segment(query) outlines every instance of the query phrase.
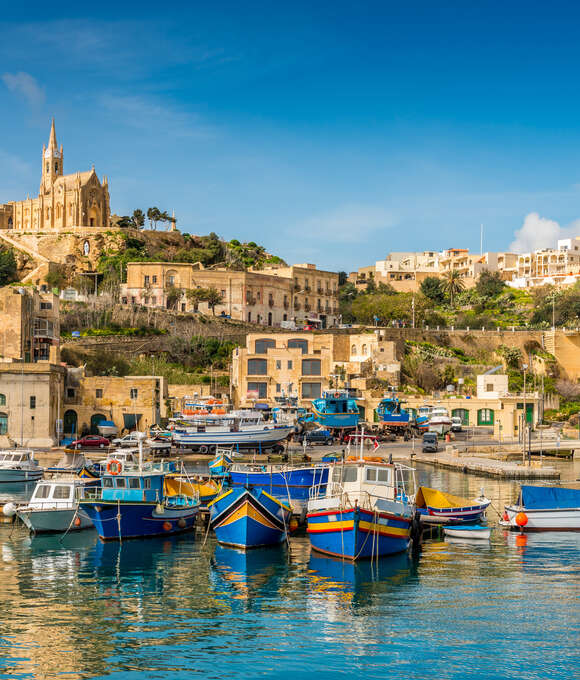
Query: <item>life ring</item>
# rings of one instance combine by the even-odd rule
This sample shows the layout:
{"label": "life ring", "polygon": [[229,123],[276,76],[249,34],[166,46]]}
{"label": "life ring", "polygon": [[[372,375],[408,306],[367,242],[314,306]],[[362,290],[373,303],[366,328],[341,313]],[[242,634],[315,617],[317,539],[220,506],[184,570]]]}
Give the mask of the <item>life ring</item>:
{"label": "life ring", "polygon": [[117,459],[112,459],[107,462],[106,469],[107,473],[111,475],[116,476],[122,472],[123,468],[122,462]]}
{"label": "life ring", "polygon": [[341,393],[339,392],[335,392],[334,394],[334,398],[339,399],[341,397]]}

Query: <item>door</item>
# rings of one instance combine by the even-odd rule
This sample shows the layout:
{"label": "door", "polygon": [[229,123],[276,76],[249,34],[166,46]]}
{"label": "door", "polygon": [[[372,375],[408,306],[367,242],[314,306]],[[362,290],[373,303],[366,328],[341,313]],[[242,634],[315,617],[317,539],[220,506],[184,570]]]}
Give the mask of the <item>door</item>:
{"label": "door", "polygon": [[98,426],[102,421],[106,420],[106,416],[102,414],[94,414],[91,416],[90,427],[90,434],[99,434]]}
{"label": "door", "polygon": [[63,427],[63,433],[65,438],[73,438],[73,439],[77,437],[78,429],[77,421],[78,421],[77,413],[73,410],[68,410],[64,412]]}

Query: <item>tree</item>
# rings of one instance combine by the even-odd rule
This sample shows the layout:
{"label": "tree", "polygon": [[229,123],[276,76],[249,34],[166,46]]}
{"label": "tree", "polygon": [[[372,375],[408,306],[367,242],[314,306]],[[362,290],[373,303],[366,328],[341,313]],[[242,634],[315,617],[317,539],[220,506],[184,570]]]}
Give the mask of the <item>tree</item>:
{"label": "tree", "polygon": [[157,222],[161,219],[161,213],[158,207],[152,207],[147,210],[147,217],[150,222],[150,226],[156,230],[157,228]]}
{"label": "tree", "polygon": [[133,213],[132,217],[135,227],[140,228],[144,227],[145,221],[145,215],[141,209],[136,209]]}
{"label": "tree", "polygon": [[439,277],[429,276],[423,280],[420,286],[420,290],[422,294],[433,302],[433,303],[438,305],[443,303],[445,298],[444,282]]}
{"label": "tree", "polygon": [[450,270],[444,274],[444,278],[443,289],[450,297],[451,306],[454,307],[454,296],[463,290],[464,290],[465,286],[460,274],[458,270]]}
{"label": "tree", "polygon": [[222,302],[223,298],[220,292],[214,287],[209,287],[211,288],[206,289],[205,300],[211,309],[214,316],[215,316],[215,307]]}
{"label": "tree", "polygon": [[174,286],[168,286],[165,291],[166,295],[166,303],[168,309],[176,309],[178,301],[181,299],[183,292],[181,289]]}
{"label": "tree", "polygon": [[580,396],[580,385],[579,383],[564,379],[561,379],[556,382],[556,389],[564,399],[569,400],[574,400]]}
{"label": "tree", "polygon": [[492,272],[485,270],[481,272],[475,287],[478,294],[485,299],[489,299],[497,296],[501,294],[505,288],[505,284],[499,272]]}
{"label": "tree", "polygon": [[10,248],[5,250],[0,250],[0,286],[4,286],[17,280],[17,263],[13,252]]}
{"label": "tree", "polygon": [[194,311],[198,311],[198,306],[200,302],[205,301],[205,297],[206,289],[199,287],[198,288],[190,289],[186,289],[186,297],[188,301],[193,305]]}

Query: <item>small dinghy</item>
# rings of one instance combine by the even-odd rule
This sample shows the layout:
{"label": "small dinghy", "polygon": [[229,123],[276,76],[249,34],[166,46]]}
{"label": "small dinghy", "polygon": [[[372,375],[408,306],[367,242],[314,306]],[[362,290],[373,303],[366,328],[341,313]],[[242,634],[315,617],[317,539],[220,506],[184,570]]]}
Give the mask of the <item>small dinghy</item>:
{"label": "small dinghy", "polygon": [[491,528],[484,525],[476,524],[466,525],[458,525],[444,526],[443,530],[446,536],[472,540],[489,540],[491,535]]}

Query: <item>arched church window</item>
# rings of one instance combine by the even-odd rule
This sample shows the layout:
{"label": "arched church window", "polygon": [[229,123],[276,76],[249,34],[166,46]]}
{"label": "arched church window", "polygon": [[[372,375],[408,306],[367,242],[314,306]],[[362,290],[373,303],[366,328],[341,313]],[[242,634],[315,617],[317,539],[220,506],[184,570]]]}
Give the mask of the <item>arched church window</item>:
{"label": "arched church window", "polygon": [[55,173],[58,173],[58,163],[55,163]]}
{"label": "arched church window", "polygon": [[46,173],[49,173],[49,164],[47,161],[46,166]]}

